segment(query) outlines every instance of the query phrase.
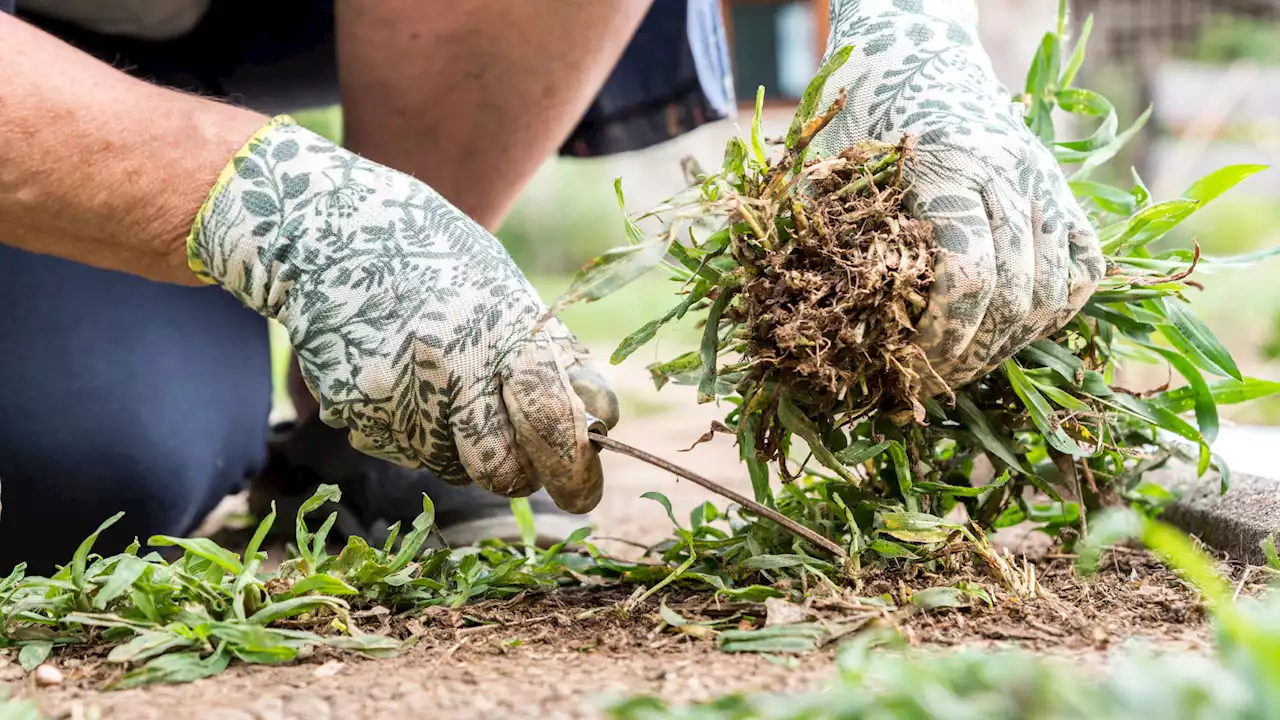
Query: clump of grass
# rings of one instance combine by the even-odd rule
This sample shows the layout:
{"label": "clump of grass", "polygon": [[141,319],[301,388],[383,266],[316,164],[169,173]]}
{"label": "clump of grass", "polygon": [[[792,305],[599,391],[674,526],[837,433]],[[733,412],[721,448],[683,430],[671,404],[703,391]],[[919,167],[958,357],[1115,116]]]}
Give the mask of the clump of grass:
{"label": "clump of grass", "polygon": [[[477,600],[510,598],[522,592],[551,589],[586,576],[654,583],[667,573],[608,559],[584,541],[589,528],[546,550],[535,547],[531,515],[518,501],[516,515],[528,537],[521,547],[492,542],[461,550],[433,547],[427,542],[434,528],[434,507],[424,495],[424,509],[402,536],[397,523],[383,547],[371,547],[362,539],[352,536],[337,555],[326,550],[336,511],[313,529],[306,517],[341,495],[335,486],[322,486],[296,513],[293,556],[274,571],[264,573],[262,544],[276,519],[274,510],[261,521],[242,555],[205,538],[151,537],[149,546],[182,551],[172,562],[155,551],[142,554],[136,541],[122,553],[103,557],[92,552],[99,534],[119,519],[119,514],[107,520],[79,546],[70,562],[50,577],[26,576],[21,565],[0,583],[0,647],[17,648],[20,664],[31,671],[55,652],[110,648],[105,660],[125,671],[110,687],[125,688],[159,682],[187,682],[219,673],[234,660],[262,665],[289,662],[310,649],[322,646],[375,657],[395,656],[414,638],[382,625],[381,617],[435,606],[458,607]],[[360,611],[379,607],[389,612],[373,613],[378,626],[362,628]]]}
{"label": "clump of grass", "polygon": [[[725,321],[737,326],[738,348],[747,359],[736,389],[747,404],[766,408],[759,418],[770,419],[784,402],[794,403],[806,417],[862,416],[875,411],[911,407],[922,422],[925,410],[918,400],[925,381],[916,370],[929,365],[912,339],[934,279],[933,268],[937,250],[930,224],[910,217],[903,207],[902,167],[908,160],[908,148],[869,147],[849,148],[834,159],[802,163],[808,140],[834,113],[830,111],[803,131],[783,159],[765,174],[761,197],[737,198],[739,214],[757,212],[773,220],[764,222],[761,237],[742,232],[731,245],[737,285],[721,286],[716,300],[731,292],[739,297],[724,312]],[[786,460],[788,426],[780,420],[757,428],[757,451],[769,460]],[[785,169],[804,164],[789,181]]]}
{"label": "clump of grass", "polygon": [[[1068,38],[1065,2],[1057,28],[1045,36],[1020,97],[1029,127],[1056,156],[1095,227],[1108,263],[1108,275],[1077,318],[965,387],[940,392],[912,338],[931,285],[934,252],[929,227],[903,213],[903,169],[912,161],[910,137],[896,147],[867,143],[828,157],[812,157],[808,142],[843,105],[843,97],[821,114],[817,105],[827,77],[849,57],[847,52],[830,57],[806,92],[787,136],[773,155],[762,135],[759,97],[749,140],[730,139],[720,169],[708,173],[686,162],[689,190],[625,223],[629,243],[585,266],[552,310],[600,298],[659,266],[678,286],[678,304],[625,338],[611,358],[619,363],[656,336],[664,325],[692,316],[704,327],[700,346],[650,368],[657,388],[671,383],[697,386],[699,402],[719,402],[728,408],[721,430],[735,435],[758,503],[780,511],[848,552],[792,536],[751,511],[741,511],[731,534],[702,545],[672,541],[667,551],[737,576],[750,556],[786,554],[815,561],[850,558],[839,571],[854,578],[869,564],[882,568],[932,557],[956,540],[972,540],[1001,527],[1032,520],[1051,533],[1083,534],[1088,511],[1125,501],[1157,514],[1173,496],[1144,479],[1146,472],[1174,459],[1187,458],[1201,476],[1216,467],[1225,492],[1230,470],[1210,449],[1219,429],[1218,406],[1275,394],[1280,384],[1243,377],[1231,355],[1188,306],[1199,285],[1192,277],[1260,258],[1205,258],[1196,247],[1156,252],[1154,244],[1206,204],[1263,168],[1255,165],[1228,166],[1197,182],[1176,199],[1156,203],[1135,171],[1128,189],[1091,179],[1145,124],[1149,111],[1124,131],[1110,101],[1073,83],[1083,62],[1090,20],[1074,47]],[[1126,388],[1116,378],[1128,362],[1164,363],[1185,382],[1181,387]],[[1053,112],[1070,112],[1097,126],[1091,135],[1075,140],[1056,139]],[[648,236],[637,223],[655,217],[663,228]]]}

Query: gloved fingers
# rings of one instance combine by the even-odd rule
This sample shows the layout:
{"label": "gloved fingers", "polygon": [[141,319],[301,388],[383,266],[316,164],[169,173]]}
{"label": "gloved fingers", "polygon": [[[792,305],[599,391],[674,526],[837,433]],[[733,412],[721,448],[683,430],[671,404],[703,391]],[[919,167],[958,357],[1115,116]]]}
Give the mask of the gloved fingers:
{"label": "gloved fingers", "polygon": [[617,398],[608,382],[600,371],[600,365],[577,340],[558,318],[551,318],[544,326],[545,331],[562,347],[566,371],[576,396],[581,399],[588,415],[603,422],[606,430],[615,427],[620,418],[620,410]]}
{"label": "gloved fingers", "polygon": [[[543,488],[562,510],[578,514],[589,512],[599,503],[603,490],[603,472],[597,450],[588,438],[589,423],[587,407],[575,391],[567,370],[576,360],[576,354],[543,332],[531,340],[523,342],[504,364],[500,374],[502,406],[510,430],[507,454],[520,466],[521,490]],[[514,473],[510,468],[504,468],[502,474]]]}
{"label": "gloved fingers", "polygon": [[1069,308],[1068,259],[1068,238],[1065,225],[1053,216],[1055,211],[1042,199],[1032,200],[1032,215],[1036,258],[1033,301],[1030,310],[1025,317],[1015,324],[1005,343],[998,351],[1001,358],[1012,355],[1040,337],[1056,328],[1057,320]]}
{"label": "gloved fingers", "polygon": [[[359,406],[335,406],[320,397],[320,419],[329,426],[347,428],[349,443],[359,452],[408,468],[426,468],[443,481],[453,485],[469,485],[472,481],[459,455],[457,446],[453,440],[446,408],[428,398],[409,399],[402,397],[379,402],[373,399]],[[413,407],[407,414],[394,409],[398,407]]]}
{"label": "gloved fingers", "polygon": [[[967,362],[971,346],[995,293],[998,276],[992,231],[986,212],[986,204],[978,191],[916,198],[913,203],[914,214],[933,223],[935,238],[941,250],[935,265],[935,279],[925,313],[919,325],[917,343],[924,352],[933,371],[921,373],[927,378],[937,374],[950,385],[949,376],[957,366]],[[929,386],[930,392],[940,392],[944,389]]]}
{"label": "gloved fingers", "polygon": [[1056,196],[1066,209],[1064,221],[1067,251],[1066,284],[1068,289],[1066,305],[1048,327],[1042,329],[1042,334],[1054,333],[1063,326],[1082,309],[1106,275],[1106,263],[1097,234],[1083,209],[1075,199],[1065,177],[1058,173],[1057,181],[1061,189]]}
{"label": "gloved fingers", "polygon": [[1022,197],[1009,193],[1001,193],[993,183],[987,186],[982,193],[992,234],[996,269],[996,281],[992,296],[978,329],[964,355],[949,368],[946,378],[952,387],[959,387],[986,373],[1002,360],[1002,350],[1020,331],[1033,308],[1033,297],[1037,266],[1036,245],[1032,230],[1029,204]]}
{"label": "gloved fingers", "polygon": [[602,422],[606,431],[614,428],[620,420],[620,410],[617,398],[613,391],[599,371],[597,363],[589,357],[576,357],[567,372],[575,395],[582,400],[585,410],[589,416]]}
{"label": "gloved fingers", "polygon": [[1048,151],[1038,146],[1038,151],[1043,155],[1042,172],[1035,176],[1032,191],[1032,226],[1036,250],[1036,265],[1035,290],[1032,310],[1011,336],[1001,352],[1002,356],[1012,355],[1031,342],[1055,332],[1074,316],[1088,299],[1105,273],[1105,264],[1096,235],[1083,210],[1075,200],[1066,179],[1053,163]]}
{"label": "gloved fingers", "polygon": [[525,362],[511,367],[481,368],[482,374],[470,375],[455,389],[450,402],[450,434],[461,464],[471,481],[488,491],[507,497],[527,497],[542,487],[521,451],[517,428],[520,423],[536,422],[537,412],[531,407],[527,415],[535,416],[532,420],[508,406],[507,398],[513,390],[520,396],[528,395],[554,403],[557,396],[563,394],[553,381],[549,383],[547,361],[550,343],[544,336],[521,342],[510,350],[510,354],[531,356]]}

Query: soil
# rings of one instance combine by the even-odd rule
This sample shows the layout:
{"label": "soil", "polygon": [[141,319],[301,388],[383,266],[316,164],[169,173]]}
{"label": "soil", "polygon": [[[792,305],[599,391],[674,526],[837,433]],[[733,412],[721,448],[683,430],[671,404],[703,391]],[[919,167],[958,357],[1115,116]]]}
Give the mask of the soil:
{"label": "soil", "polygon": [[[395,625],[391,631],[417,637],[414,647],[394,660],[367,660],[323,650],[287,667],[235,666],[218,677],[186,685],[102,693],[100,689],[111,677],[95,656],[57,659],[66,680],[53,688],[38,688],[12,657],[0,659],[0,677],[14,695],[34,697],[51,718],[252,718],[492,717],[597,718],[606,699],[640,692],[679,702],[705,699],[736,691],[789,691],[819,686],[830,676],[833,648],[800,657],[790,669],[761,656],[719,653],[713,641],[659,630],[660,621],[652,604],[625,615],[618,608],[631,595],[628,589],[582,588],[475,605],[458,612],[437,610]],[[834,601],[811,608],[826,620],[897,621],[917,646],[985,648],[1016,645],[1063,657],[1092,670],[1105,667],[1108,653],[1129,638],[1145,638],[1161,649],[1207,651],[1208,633],[1200,603],[1181,581],[1142,551],[1122,549],[1108,556],[1098,576],[1082,580],[1072,570],[1072,557],[1051,554],[1033,535],[1008,540],[1033,557],[1048,599],[997,602],[995,609],[944,610],[907,618],[868,617],[867,609]],[[644,397],[651,414],[632,418],[613,434],[622,441],[643,446],[731,487],[748,489],[728,437],[680,453],[719,416],[715,407],[692,408],[691,399],[670,387],[659,396],[671,410],[654,413],[642,360],[620,368],[614,378],[626,408],[629,397]],[[648,544],[667,535],[669,522],[658,504],[637,499],[642,492],[659,489],[670,496],[678,516],[711,497],[706,491],[622,456],[605,458],[610,487],[593,519],[600,535]],[[687,618],[718,611],[707,599],[671,597],[667,601]],[[632,544],[606,540],[601,544],[634,553]],[[890,583],[863,591],[900,592]]]}

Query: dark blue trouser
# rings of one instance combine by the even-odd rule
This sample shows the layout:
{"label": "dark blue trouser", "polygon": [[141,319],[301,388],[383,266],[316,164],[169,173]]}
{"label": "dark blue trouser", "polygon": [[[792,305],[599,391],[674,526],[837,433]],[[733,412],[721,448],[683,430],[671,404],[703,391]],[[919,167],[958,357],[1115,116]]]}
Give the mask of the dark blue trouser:
{"label": "dark blue trouser", "polygon": [[[219,289],[169,286],[0,246],[0,540],[0,573],[25,560],[31,572],[45,572],[69,560],[77,544],[105,518],[123,509],[126,516],[98,542],[102,552],[116,551],[137,536],[189,533],[223,496],[238,489],[264,460],[271,389],[266,322]],[[189,40],[149,43],[103,38],[55,23],[39,23],[87,50],[147,78],[186,89],[226,97],[273,112],[283,103],[317,104],[334,101],[332,0],[221,0]],[[728,71],[716,0],[657,0],[633,44],[561,153],[599,155],[645,147],[730,113]],[[255,23],[245,23],[235,13],[252,11]],[[290,12],[300,6],[313,7],[313,14]]]}
{"label": "dark blue trouser", "polygon": [[265,321],[219,288],[189,288],[162,284],[0,246],[0,478],[4,513],[0,514],[0,573],[22,560],[39,573],[69,560],[77,544],[102,521],[121,509],[127,514],[99,542],[104,549],[121,548],[136,536],[189,533],[223,496],[238,489],[244,476],[255,469],[264,454],[271,394],[270,362]]}

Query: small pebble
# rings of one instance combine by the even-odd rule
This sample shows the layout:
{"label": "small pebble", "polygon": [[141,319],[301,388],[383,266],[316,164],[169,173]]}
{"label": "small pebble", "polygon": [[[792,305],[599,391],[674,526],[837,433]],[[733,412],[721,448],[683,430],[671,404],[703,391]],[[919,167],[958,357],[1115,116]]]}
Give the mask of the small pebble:
{"label": "small pebble", "polygon": [[34,674],[37,685],[44,687],[59,685],[64,681],[63,673],[58,668],[46,664],[42,664],[35,669]]}
{"label": "small pebble", "polygon": [[333,677],[339,673],[344,667],[344,663],[340,661],[330,660],[313,670],[313,676],[320,678],[328,678]]}

